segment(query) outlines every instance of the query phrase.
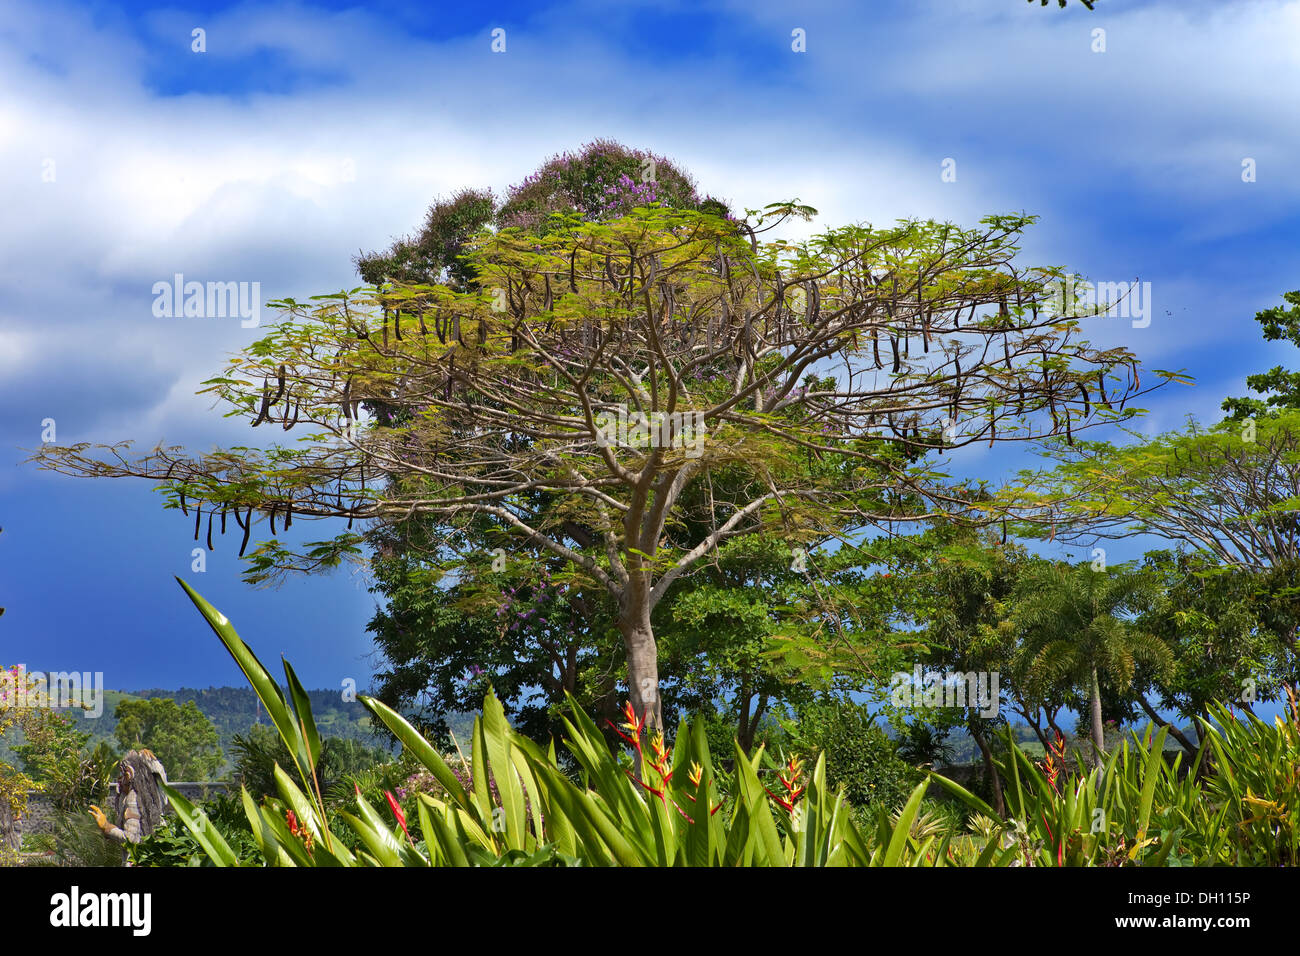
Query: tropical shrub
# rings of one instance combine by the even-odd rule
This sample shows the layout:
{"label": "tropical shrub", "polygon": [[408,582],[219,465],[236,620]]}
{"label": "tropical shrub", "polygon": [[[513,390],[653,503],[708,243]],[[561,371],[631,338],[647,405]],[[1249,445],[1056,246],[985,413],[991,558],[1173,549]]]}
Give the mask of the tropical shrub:
{"label": "tropical shrub", "polygon": [[867,707],[847,701],[827,700],[801,707],[796,721],[787,728],[790,734],[789,747],[800,752],[825,755],[829,785],[834,788],[843,787],[848,803],[859,808],[883,808],[892,812],[902,805],[924,775],[899,756],[897,746],[880,727]]}
{"label": "tropical shrub", "polygon": [[[555,742],[544,748],[509,727],[501,702],[489,690],[463,759],[447,759],[395,711],[373,698],[360,698],[405,748],[402,759],[422,769],[404,778],[402,798],[387,788],[380,799],[367,797],[358,784],[346,809],[326,800],[320,784],[321,743],[307,695],[286,661],[287,696],[219,612],[181,583],[249,679],[284,741],[290,766],[273,768],[277,794],[258,802],[246,788],[238,795],[246,823],[217,818],[167,788],[179,820],[214,865],[335,866],[824,866],[1114,866],[1290,864],[1296,862],[1300,719],[1295,706],[1273,725],[1214,706],[1202,730],[1208,745],[1184,774],[1184,754],[1165,755],[1167,727],[1134,734],[1085,776],[1073,769],[1087,764],[1082,754],[1069,755],[1061,738],[1036,762],[1006,732],[1006,753],[997,760],[1005,782],[1006,817],[953,781],[932,773],[913,787],[900,806],[875,805],[859,824],[842,787],[832,788],[827,767],[832,736],[811,766],[795,753],[775,760],[760,746],[749,756],[732,741],[733,776],[725,788],[707,740],[706,721],[682,722],[671,746],[661,733],[651,735],[629,705],[614,732],[626,747],[618,754],[578,703],[570,699],[562,742],[573,768],[560,767]],[[931,779],[972,812],[967,833],[959,833],[951,807],[923,803]],[[1212,764],[1205,783],[1201,760]]]}
{"label": "tropical shrub", "polygon": [[[193,866],[210,866],[215,865],[199,842],[177,816],[170,816],[151,834],[139,843],[128,846],[128,855],[132,865],[150,867]],[[215,827],[219,827],[225,838],[242,859],[257,860],[260,852],[253,838],[240,798],[229,794],[218,794],[203,803],[203,812]]]}
{"label": "tropical shrub", "polygon": [[[631,749],[633,765],[628,769],[608,747],[601,731],[574,701],[564,719],[566,746],[577,768],[575,781],[558,766],[554,743],[545,750],[508,727],[501,704],[490,691],[472,733],[470,765],[477,770],[466,786],[444,758],[400,715],[372,697],[360,698],[444,789],[444,795],[417,794],[416,821],[409,821],[396,797],[387,793],[388,816],[358,793],[355,811],[329,812],[319,782],[320,740],[305,691],[288,661],[284,663],[288,697],[222,615],[182,581],[184,588],[249,679],[285,743],[294,775],[277,765],[275,775],[279,796],[258,803],[242,788],[240,798],[261,858],[271,865],[312,866],[549,865],[883,865],[944,860],[948,836],[931,835],[919,841],[909,835],[928,784],[918,784],[895,822],[882,809],[874,830],[858,832],[842,793],[830,791],[823,754],[809,773],[793,755],[772,773],[763,749],[748,757],[735,744],[736,793],[721,794],[702,722],[679,728],[676,747],[669,747],[660,733],[650,737],[629,706],[618,730]],[[238,850],[206,812],[167,787],[176,814],[216,866],[258,864]],[[335,830],[348,827],[360,842],[356,850]]]}

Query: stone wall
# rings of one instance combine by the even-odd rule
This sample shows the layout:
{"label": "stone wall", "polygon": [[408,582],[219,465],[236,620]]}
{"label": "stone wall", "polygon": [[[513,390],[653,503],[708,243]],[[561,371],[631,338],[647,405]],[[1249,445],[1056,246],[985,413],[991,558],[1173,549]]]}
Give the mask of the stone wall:
{"label": "stone wall", "polygon": [[[52,833],[57,812],[46,796],[40,793],[29,793],[28,798],[27,809],[19,825],[23,834],[27,836]],[[170,786],[177,790],[184,797],[193,803],[199,803],[214,795],[227,792],[229,784],[218,781],[201,781],[199,782],[169,782]],[[111,807],[115,797],[117,784],[110,784],[111,794],[103,809],[112,817]]]}

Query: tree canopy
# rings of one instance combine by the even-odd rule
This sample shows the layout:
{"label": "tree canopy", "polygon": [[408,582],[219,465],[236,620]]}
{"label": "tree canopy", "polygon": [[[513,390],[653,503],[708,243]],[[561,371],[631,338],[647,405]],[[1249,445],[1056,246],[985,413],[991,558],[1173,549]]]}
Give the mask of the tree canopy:
{"label": "tree canopy", "polygon": [[[981,443],[1033,441],[1131,417],[1142,388],[1136,357],[1123,348],[1097,349],[1081,338],[1079,321],[1052,314],[1049,287],[1063,272],[1017,265],[1017,238],[1032,216],[989,216],[975,230],[931,221],[831,228],[802,243],[758,239],[764,222],[813,212],[795,203],[775,203],[740,222],[704,210],[651,203],[599,222],[562,210],[535,224],[479,230],[464,245],[463,261],[474,282],[400,283],[274,303],[285,317],[205,385],[236,415],[294,432],[295,444],[231,448],[195,455],[167,446],[132,460],[127,445],[44,447],[35,456],[45,467],[74,475],[146,477],[162,483],[170,506],[194,515],[195,536],[232,516],[247,543],[256,517],[265,515],[273,536],[250,554],[253,578],[330,567],[360,550],[354,521],[391,525],[420,515],[449,542],[473,526],[505,552],[544,553],[567,568],[554,579],[604,590],[617,610],[633,703],[659,721],[657,655],[650,614],[676,582],[725,542],[751,534],[776,534],[791,545],[867,527],[965,513],[984,491],[950,479],[926,461],[926,453]],[[276,519],[346,517],[349,531],[293,550],[276,537]]]}

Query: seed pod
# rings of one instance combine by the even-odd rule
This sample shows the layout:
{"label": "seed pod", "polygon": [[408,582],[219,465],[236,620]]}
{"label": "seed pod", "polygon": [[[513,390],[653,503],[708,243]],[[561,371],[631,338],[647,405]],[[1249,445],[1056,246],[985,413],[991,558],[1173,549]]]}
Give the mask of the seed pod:
{"label": "seed pod", "polygon": [[257,417],[252,424],[254,428],[266,420],[270,405],[269,377],[264,380],[264,389],[261,406]]}
{"label": "seed pod", "polygon": [[188,516],[188,512],[184,488],[182,487],[179,491],[179,504],[184,516]]}
{"label": "seed pod", "polygon": [[291,503],[286,503],[285,508],[285,514],[283,528],[286,532],[290,528],[292,521],[292,510]]}
{"label": "seed pod", "polygon": [[196,515],[194,537],[195,542],[199,540],[202,512],[201,506],[196,508]]}
{"label": "seed pod", "polygon": [[223,536],[226,532],[226,522],[227,506],[223,504],[220,516],[220,532]]}
{"label": "seed pod", "polygon": [[239,552],[239,557],[244,556],[249,539],[251,528],[253,521],[253,508],[250,506],[247,511],[243,525],[244,532]]}
{"label": "seed pod", "polygon": [[214,551],[212,540],[212,515],[210,511],[208,518],[206,540],[207,549],[210,551]]}
{"label": "seed pod", "polygon": [[276,534],[275,519],[276,506],[273,504],[270,509],[269,515],[270,531],[273,538]]}
{"label": "seed pod", "polygon": [[283,395],[285,390],[286,376],[286,366],[282,364],[278,368],[277,391],[269,404],[274,406]]}
{"label": "seed pod", "polygon": [[891,335],[890,342],[893,354],[893,364],[892,373],[897,374],[900,370],[901,365],[900,356],[897,339]]}

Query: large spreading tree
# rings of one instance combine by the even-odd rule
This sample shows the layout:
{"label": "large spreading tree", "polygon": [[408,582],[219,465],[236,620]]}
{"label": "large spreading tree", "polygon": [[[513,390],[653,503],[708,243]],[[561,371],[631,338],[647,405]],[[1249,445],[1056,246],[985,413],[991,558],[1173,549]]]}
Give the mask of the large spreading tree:
{"label": "large spreading tree", "polygon": [[[926,453],[969,445],[1035,441],[1136,414],[1129,402],[1143,390],[1131,352],[1093,347],[1046,305],[1062,270],[1019,267],[1015,241],[1032,217],[994,215],[972,230],[934,222],[832,228],[805,242],[761,241],[750,225],[700,209],[674,209],[652,202],[603,222],[560,211],[524,225],[480,230],[464,243],[462,257],[473,282],[395,283],[277,304],[285,317],[205,385],[252,425],[280,424],[300,439],[292,444],[194,454],[169,446],[132,458],[127,444],[43,448],[36,456],[45,467],[73,475],[144,477],[163,484],[171,505],[193,513],[196,530],[231,517],[249,538],[254,521],[264,516],[273,535],[251,554],[258,572],[328,568],[359,547],[354,522],[395,523],[422,515],[451,539],[472,525],[493,528],[503,553],[539,551],[562,561],[574,582],[609,594],[625,649],[631,702],[651,727],[659,725],[658,652],[650,615],[669,589],[726,541],[748,534],[778,535],[793,543],[858,528],[963,512],[980,493],[929,468]],[[296,518],[343,518],[350,530],[294,551],[274,535]],[[763,216],[807,212],[779,203]],[[363,402],[384,412],[363,417]]]}

